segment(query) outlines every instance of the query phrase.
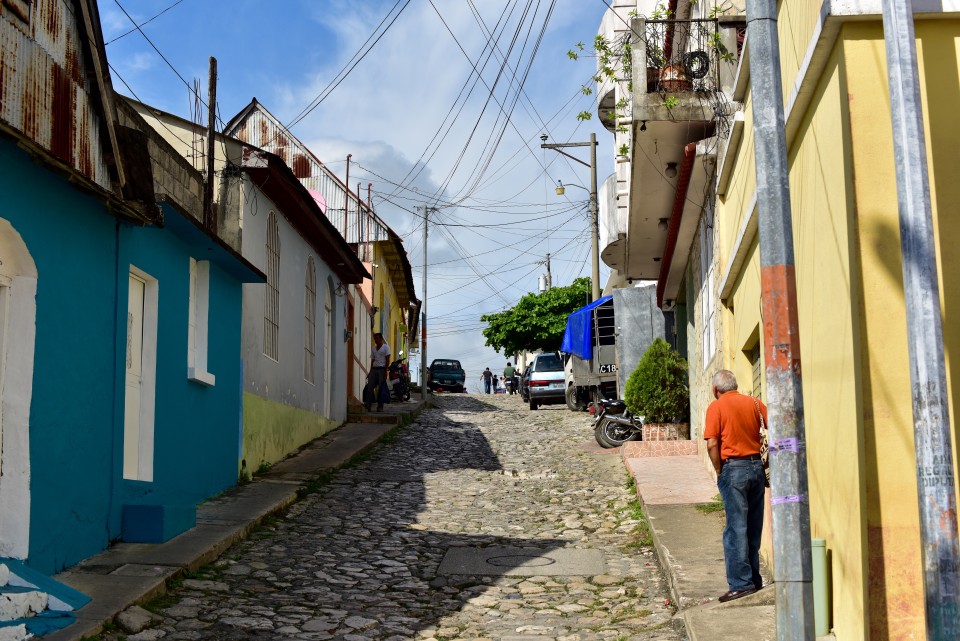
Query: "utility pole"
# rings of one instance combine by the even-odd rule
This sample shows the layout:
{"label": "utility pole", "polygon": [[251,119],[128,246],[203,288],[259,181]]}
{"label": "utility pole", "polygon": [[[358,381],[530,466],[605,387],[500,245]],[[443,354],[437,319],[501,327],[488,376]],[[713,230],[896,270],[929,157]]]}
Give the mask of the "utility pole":
{"label": "utility pole", "polygon": [[345,189],[344,218],[343,217],[344,223],[342,232],[345,239],[347,238],[347,224],[349,209],[349,198],[350,162],[353,154],[348,154],[346,158],[346,173],[344,185]]}
{"label": "utility pole", "polygon": [[909,349],[923,569],[927,640],[938,641],[960,638],[960,557],[948,403],[940,302],[919,76],[916,56],[915,33],[912,3],[908,0],[883,0],[883,16],[891,105],[901,242],[903,279]]}
{"label": "utility pole", "polygon": [[215,221],[213,201],[215,170],[216,107],[217,65],[217,58],[210,56],[209,61],[208,112],[207,147],[207,178],[204,188],[204,201],[203,224],[209,230],[215,230]]}
{"label": "utility pole", "polygon": [[803,397],[802,392],[793,234],[777,24],[777,0],[747,0],[746,6],[750,53],[749,59],[754,123],[763,333],[766,390],[768,395],[772,524],[777,634],[779,641],[814,641],[814,621],[809,503]]}
{"label": "utility pole", "polygon": [[546,253],[546,289],[548,292],[552,286],[552,282],[550,260],[550,253]]}
{"label": "utility pole", "polygon": [[423,231],[423,257],[422,290],[421,351],[421,398],[425,401],[427,397],[427,253],[428,225],[429,215],[431,208],[426,206],[422,208],[424,212]]}
{"label": "utility pole", "polygon": [[[542,143],[540,148],[552,149],[565,156],[591,169],[590,206],[592,233],[592,301],[600,299],[599,250],[598,202],[598,195],[596,160],[596,134],[591,133],[590,142],[572,143],[560,143],[546,144],[546,134],[541,136]],[[563,151],[562,148],[573,147],[583,147],[590,146],[591,150],[591,160],[589,164]]]}

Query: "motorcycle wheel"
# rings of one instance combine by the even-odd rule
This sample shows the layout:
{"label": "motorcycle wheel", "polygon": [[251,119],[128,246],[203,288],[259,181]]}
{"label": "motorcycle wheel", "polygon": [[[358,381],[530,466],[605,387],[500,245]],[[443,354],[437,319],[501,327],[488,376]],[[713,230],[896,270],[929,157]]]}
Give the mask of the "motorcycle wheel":
{"label": "motorcycle wheel", "polygon": [[602,447],[609,448],[614,448],[619,447],[628,441],[635,440],[637,436],[637,430],[606,419],[601,419],[595,429],[595,437],[597,441]]}

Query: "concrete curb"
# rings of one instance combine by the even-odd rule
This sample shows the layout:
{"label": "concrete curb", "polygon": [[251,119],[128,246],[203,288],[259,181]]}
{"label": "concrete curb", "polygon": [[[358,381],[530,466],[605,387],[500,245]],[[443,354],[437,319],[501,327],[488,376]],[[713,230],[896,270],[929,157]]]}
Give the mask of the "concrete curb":
{"label": "concrete curb", "polygon": [[[722,542],[722,528],[719,521],[698,512],[694,503],[664,503],[662,488],[648,487],[657,502],[647,501],[644,496],[644,482],[628,463],[626,468],[637,481],[637,496],[647,520],[657,559],[666,580],[672,601],[676,608],[674,623],[683,625],[690,641],[771,641],[776,638],[775,591],[772,584],[752,595],[725,604],[715,600],[725,589]],[[677,478],[688,480],[684,474],[688,469],[677,467]]]}
{"label": "concrete curb", "polygon": [[[213,562],[234,544],[243,540],[268,517],[284,510],[298,500],[298,492],[326,472],[338,470],[358,455],[375,447],[381,440],[430,406],[429,400],[405,402],[404,407],[392,406],[374,423],[348,423],[311,442],[289,457],[275,464],[268,473],[245,485],[234,486],[215,498],[197,507],[197,526],[163,544],[117,544],[52,578],[89,595],[93,601],[76,612],[77,621],[67,628],[43,637],[47,641],[81,641],[86,637],[98,635],[119,613],[131,606],[146,603],[167,592],[170,583]],[[382,420],[388,416],[396,418],[390,424]]]}

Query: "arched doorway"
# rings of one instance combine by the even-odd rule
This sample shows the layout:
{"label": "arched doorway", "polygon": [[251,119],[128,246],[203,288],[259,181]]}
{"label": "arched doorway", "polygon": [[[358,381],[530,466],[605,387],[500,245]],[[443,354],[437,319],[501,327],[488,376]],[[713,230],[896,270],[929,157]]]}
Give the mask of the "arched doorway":
{"label": "arched doorway", "polygon": [[23,240],[7,219],[0,218],[0,350],[0,454],[0,556],[26,560],[29,549],[30,513],[30,437],[29,422],[33,380],[36,319],[37,268]]}

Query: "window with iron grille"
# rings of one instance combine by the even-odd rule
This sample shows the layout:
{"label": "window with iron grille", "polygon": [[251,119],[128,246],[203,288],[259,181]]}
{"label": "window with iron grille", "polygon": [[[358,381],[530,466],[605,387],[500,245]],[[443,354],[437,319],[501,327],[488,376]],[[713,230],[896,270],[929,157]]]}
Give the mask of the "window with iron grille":
{"label": "window with iron grille", "polygon": [[304,379],[311,383],[315,383],[316,343],[316,277],[314,260],[311,255],[308,259],[305,282],[305,323],[304,330],[305,334],[304,351]]}
{"label": "window with iron grille", "polygon": [[700,302],[702,367],[706,368],[712,360],[716,351],[716,310],[715,271],[713,267],[713,259],[714,239],[713,228],[707,223],[713,216],[705,216],[701,225],[700,244]]}
{"label": "window with iron grille", "polygon": [[265,291],[264,322],[264,338],[263,351],[264,355],[276,361],[279,361],[279,340],[280,294],[279,290],[280,268],[280,241],[278,224],[275,213],[271,211],[267,220],[265,252],[265,263],[267,280]]}
{"label": "window with iron grille", "polygon": [[759,341],[756,346],[748,352],[751,365],[752,377],[752,395],[757,398],[762,398],[761,380],[762,376],[760,346]]}

